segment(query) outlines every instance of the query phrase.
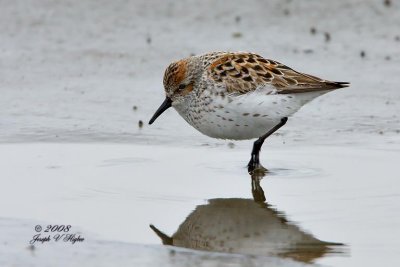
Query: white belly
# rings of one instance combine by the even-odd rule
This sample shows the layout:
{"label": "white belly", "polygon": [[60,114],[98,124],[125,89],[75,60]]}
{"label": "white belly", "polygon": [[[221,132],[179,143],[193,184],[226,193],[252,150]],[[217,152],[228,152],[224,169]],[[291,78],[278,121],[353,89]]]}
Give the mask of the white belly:
{"label": "white belly", "polygon": [[325,92],[290,94],[285,95],[279,94],[273,94],[267,95],[258,91],[238,96],[223,97],[217,96],[212,97],[212,102],[205,106],[198,107],[198,106],[183,110],[178,107],[176,109],[185,120],[202,133],[206,135],[214,138],[238,140],[251,139],[260,137],[273,127],[280,122],[281,118],[290,116],[308,102],[314,98]]}

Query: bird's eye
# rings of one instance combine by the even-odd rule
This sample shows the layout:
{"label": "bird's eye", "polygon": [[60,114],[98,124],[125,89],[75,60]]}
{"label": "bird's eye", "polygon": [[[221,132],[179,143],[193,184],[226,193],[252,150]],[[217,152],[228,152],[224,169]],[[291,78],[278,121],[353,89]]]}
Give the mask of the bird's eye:
{"label": "bird's eye", "polygon": [[182,90],[186,88],[186,85],[185,84],[181,84],[180,86],[179,84],[178,90]]}

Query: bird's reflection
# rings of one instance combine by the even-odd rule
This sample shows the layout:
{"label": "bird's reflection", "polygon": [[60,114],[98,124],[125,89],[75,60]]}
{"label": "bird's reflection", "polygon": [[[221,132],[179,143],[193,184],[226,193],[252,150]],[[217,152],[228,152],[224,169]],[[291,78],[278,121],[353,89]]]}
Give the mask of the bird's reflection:
{"label": "bird's reflection", "polygon": [[202,250],[257,255],[272,255],[291,258],[303,262],[310,262],[330,252],[334,252],[334,247],[342,244],[319,240],[309,233],[305,232],[296,225],[287,220],[283,213],[271,207],[265,200],[264,192],[260,184],[260,177],[252,176],[251,180],[253,199],[245,199],[237,198],[225,199],[221,198],[208,200],[208,204],[197,206],[194,210],[179,227],[175,234],[170,237],[159,230],[154,225],[150,226],[162,240],[163,244],[168,245]]}

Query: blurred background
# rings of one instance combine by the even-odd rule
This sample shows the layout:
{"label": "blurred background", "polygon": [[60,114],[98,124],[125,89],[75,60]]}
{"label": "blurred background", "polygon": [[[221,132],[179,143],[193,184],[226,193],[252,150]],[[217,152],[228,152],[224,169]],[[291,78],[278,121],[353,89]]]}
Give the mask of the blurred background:
{"label": "blurred background", "polygon": [[[392,0],[249,0],[245,1],[187,0],[113,0],[0,0],[0,266],[274,266],[302,266],[314,263],[329,266],[396,266],[399,254],[400,195],[397,165],[400,158],[400,1]],[[245,166],[249,158],[252,141],[233,142],[213,139],[202,135],[184,121],[174,110],[170,109],[150,127],[147,123],[164,98],[163,81],[164,70],[172,61],[212,51],[248,51],[279,61],[297,70],[330,80],[350,82],[351,86],[319,97],[301,109],[264,146],[261,159],[271,171],[259,184],[249,178]],[[325,248],[317,253],[298,255],[296,250],[279,257],[250,257],[239,255],[203,253],[161,246],[161,241],[148,227],[151,222],[171,237],[185,221],[189,225],[196,223],[196,210],[215,211],[211,203],[221,203],[232,208],[222,219],[243,227],[236,233],[248,236],[249,222],[263,230],[262,218],[270,218],[274,236],[285,242],[295,236],[326,241],[345,243],[347,252],[325,257]],[[87,239],[80,245],[50,244],[27,246],[36,225],[69,224]],[[261,212],[252,198],[254,184],[265,191],[267,201]],[[235,222],[243,218],[231,203],[250,203],[255,212],[244,206],[250,220]],[[305,260],[295,261],[297,256],[305,256]],[[213,222],[205,215],[205,222]],[[214,231],[212,224],[207,230]]]}
{"label": "blurred background", "polygon": [[[286,0],[253,1],[129,1],[125,0],[107,1],[75,1],[28,0],[24,1],[2,1],[0,15],[0,142],[23,142],[27,141],[78,142],[104,141],[113,142],[175,142],[180,135],[179,143],[191,142],[194,138],[204,143],[214,142],[187,125],[172,109],[154,125],[148,128],[147,122],[164,97],[162,81],[164,69],[172,61],[192,55],[215,51],[250,51],[281,62],[297,70],[332,80],[351,82],[352,87],[323,96],[301,110],[281,132],[288,137],[286,141],[302,141],[321,143],[365,142],[372,139],[387,142],[397,140],[400,133],[399,113],[400,115],[398,76],[400,69],[400,6],[398,1],[382,0],[322,1],[311,0],[297,1]],[[326,138],[326,132],[338,132],[337,139]],[[319,125],[309,132],[310,123]],[[139,129],[139,120],[144,122],[143,129]]]}

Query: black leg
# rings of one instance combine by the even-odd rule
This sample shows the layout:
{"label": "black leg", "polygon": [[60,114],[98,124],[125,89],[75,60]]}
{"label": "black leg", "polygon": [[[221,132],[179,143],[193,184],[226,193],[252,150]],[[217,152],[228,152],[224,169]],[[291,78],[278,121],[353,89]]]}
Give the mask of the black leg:
{"label": "black leg", "polygon": [[267,133],[260,137],[254,142],[252,151],[251,155],[251,159],[249,163],[248,164],[248,172],[252,174],[255,170],[260,169],[263,171],[267,170],[261,166],[259,159],[259,154],[262,146],[266,138],[267,138],[284,125],[285,125],[288,119],[287,117],[283,117],[280,122],[269,131]]}
{"label": "black leg", "polygon": [[262,178],[263,177],[255,174],[254,174],[252,175],[251,176],[251,185],[253,198],[255,202],[262,203],[266,201],[265,195],[263,190],[260,184],[260,182]]}

